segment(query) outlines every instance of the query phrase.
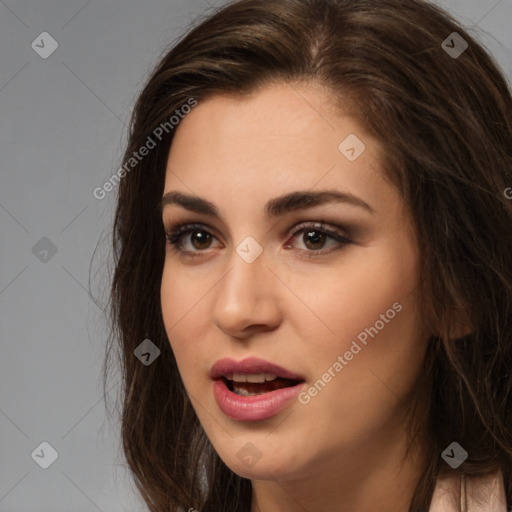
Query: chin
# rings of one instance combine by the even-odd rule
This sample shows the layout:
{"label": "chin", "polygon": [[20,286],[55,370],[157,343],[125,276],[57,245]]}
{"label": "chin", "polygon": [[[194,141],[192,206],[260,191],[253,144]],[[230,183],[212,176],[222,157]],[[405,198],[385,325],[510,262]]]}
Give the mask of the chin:
{"label": "chin", "polygon": [[[235,473],[241,477],[253,480],[287,480],[298,471],[301,465],[298,463],[296,453],[298,449],[288,444],[285,449],[291,451],[291,453],[283,452],[284,439],[275,444],[266,440],[256,441],[250,436],[243,440],[237,440],[228,448],[229,452],[223,451],[218,452],[225,464]],[[237,447],[233,451],[233,446]]]}

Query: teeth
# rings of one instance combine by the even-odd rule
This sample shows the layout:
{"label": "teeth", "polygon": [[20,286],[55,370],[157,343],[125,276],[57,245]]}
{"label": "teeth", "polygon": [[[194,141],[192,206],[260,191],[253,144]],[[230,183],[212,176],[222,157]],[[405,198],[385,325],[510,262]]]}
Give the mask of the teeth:
{"label": "teeth", "polygon": [[260,392],[250,392],[243,388],[237,387],[239,386],[234,385],[233,388],[233,392],[239,395],[246,396],[253,396],[262,394],[266,393],[264,391]]}
{"label": "teeth", "polygon": [[247,382],[254,383],[261,383],[265,382],[265,374],[248,374],[247,377]]}
{"label": "teeth", "polygon": [[225,377],[229,380],[236,382],[262,383],[266,381],[272,381],[276,379],[278,375],[268,373],[246,374],[236,373],[231,374],[226,374]]}

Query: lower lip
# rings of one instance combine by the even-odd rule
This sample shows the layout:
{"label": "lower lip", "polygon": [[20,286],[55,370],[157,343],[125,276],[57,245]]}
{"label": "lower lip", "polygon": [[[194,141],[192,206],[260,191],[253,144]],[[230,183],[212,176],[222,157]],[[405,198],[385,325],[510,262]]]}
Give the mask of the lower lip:
{"label": "lower lip", "polygon": [[243,396],[230,391],[223,380],[221,379],[213,381],[213,394],[218,405],[222,412],[232,419],[240,421],[256,421],[265,419],[274,416],[282,410],[297,397],[304,383],[302,382],[292,386],[253,396]]}

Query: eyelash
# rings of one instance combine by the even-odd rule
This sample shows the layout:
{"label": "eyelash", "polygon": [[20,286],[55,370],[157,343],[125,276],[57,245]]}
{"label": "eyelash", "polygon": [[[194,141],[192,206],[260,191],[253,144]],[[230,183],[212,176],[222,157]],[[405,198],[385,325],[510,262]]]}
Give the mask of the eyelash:
{"label": "eyelash", "polygon": [[[313,230],[326,235],[341,244],[338,248],[331,249],[327,252],[320,250],[300,250],[308,257],[316,257],[328,254],[342,249],[347,245],[353,243],[350,239],[343,235],[326,227],[322,220],[320,223],[310,222],[302,223],[286,236],[295,238],[298,234],[308,230]],[[202,231],[212,235],[215,239],[215,236],[208,230],[206,225],[193,223],[175,226],[166,231],[166,238],[173,251],[177,252],[180,257],[189,259],[200,258],[205,251],[185,251],[180,248],[180,242],[182,237],[195,231]]]}

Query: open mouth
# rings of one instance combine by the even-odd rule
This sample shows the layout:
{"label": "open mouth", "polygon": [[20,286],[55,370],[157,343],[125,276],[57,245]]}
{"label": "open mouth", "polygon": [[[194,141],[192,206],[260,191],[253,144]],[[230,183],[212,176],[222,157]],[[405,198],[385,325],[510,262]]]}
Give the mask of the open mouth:
{"label": "open mouth", "polygon": [[212,392],[220,410],[231,420],[252,422],[270,418],[278,414],[286,407],[292,405],[305,382],[305,378],[302,374],[294,372],[274,363],[252,356],[238,361],[231,358],[224,358],[215,362],[209,372],[209,377],[213,381]]}
{"label": "open mouth", "polygon": [[234,393],[241,396],[253,396],[265,394],[276,390],[294,386],[303,381],[279,377],[273,374],[260,373],[258,374],[227,374],[222,376],[221,379],[229,390]]}

